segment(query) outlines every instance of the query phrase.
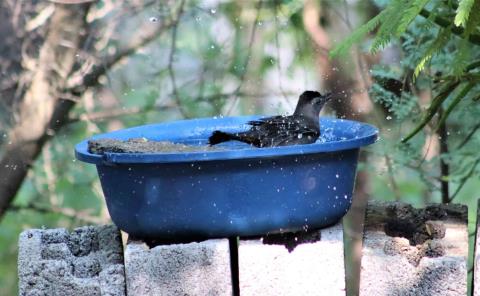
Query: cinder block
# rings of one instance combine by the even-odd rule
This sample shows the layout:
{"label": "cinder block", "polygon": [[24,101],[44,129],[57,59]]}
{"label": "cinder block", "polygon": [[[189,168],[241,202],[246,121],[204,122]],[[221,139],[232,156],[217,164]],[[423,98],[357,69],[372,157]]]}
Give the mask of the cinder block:
{"label": "cinder block", "polygon": [[286,234],[272,239],[268,237],[257,239],[241,239],[238,250],[239,256],[239,272],[240,292],[241,296],[253,296],[260,295],[264,296],[299,295],[324,295],[328,296],[345,295],[345,274],[344,263],[343,230],[341,223],[332,227],[307,233],[303,232],[290,235]]}
{"label": "cinder block", "polygon": [[473,284],[473,295],[476,296],[480,296],[480,234],[479,230],[480,224],[480,200],[478,200],[477,205],[477,214],[476,235],[475,242],[474,263]]}
{"label": "cinder block", "polygon": [[114,225],[105,226],[90,226],[78,228],[71,233],[64,229],[54,229],[42,230],[38,229],[26,230],[20,234],[19,243],[18,269],[19,277],[19,295],[75,295],[79,296],[96,295],[125,296],[125,281],[123,263],[122,245],[119,231]]}
{"label": "cinder block", "polygon": [[140,296],[155,295],[232,295],[232,288],[229,244],[227,239],[209,240],[197,243],[162,245],[151,248],[141,241],[128,241],[125,253],[125,267],[127,286],[127,294]]}
{"label": "cinder block", "polygon": [[437,204],[428,205],[425,209],[415,209],[410,205],[396,202],[392,203],[369,202],[366,213],[361,266],[360,295],[370,296],[397,295],[430,295],[458,296],[467,294],[467,261],[468,249],[467,210],[466,206],[451,204],[447,205]]}

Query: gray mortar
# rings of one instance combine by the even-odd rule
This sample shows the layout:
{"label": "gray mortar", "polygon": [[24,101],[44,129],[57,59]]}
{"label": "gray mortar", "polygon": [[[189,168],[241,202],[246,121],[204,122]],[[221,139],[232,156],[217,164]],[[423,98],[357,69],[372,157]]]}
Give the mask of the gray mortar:
{"label": "gray mortar", "polygon": [[107,295],[116,296],[125,295],[125,282],[121,239],[118,229],[112,225],[105,226],[90,226],[78,228],[70,233],[64,229],[51,229],[47,230],[33,229],[24,231],[20,234],[18,263],[19,283],[19,295],[76,295],[80,296],[95,295]]}

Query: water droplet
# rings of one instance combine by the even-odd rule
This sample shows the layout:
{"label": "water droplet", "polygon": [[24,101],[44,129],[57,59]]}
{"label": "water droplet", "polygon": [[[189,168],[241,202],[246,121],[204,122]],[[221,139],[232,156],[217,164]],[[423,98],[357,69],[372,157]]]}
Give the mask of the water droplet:
{"label": "water droplet", "polygon": [[338,179],[339,178],[339,174],[338,173],[334,176]]}
{"label": "water droplet", "polygon": [[157,22],[158,22],[158,18],[156,17],[151,17],[150,16],[149,21],[154,23]]}
{"label": "water droplet", "polygon": [[211,10],[210,8],[210,12],[213,14],[217,13],[216,12],[216,9],[212,8]]}
{"label": "water droplet", "polygon": [[386,119],[387,120],[391,120],[393,118],[391,116],[387,116]]}
{"label": "water droplet", "polygon": [[304,135],[300,133],[299,135],[298,133],[298,139],[301,139],[303,136]]}

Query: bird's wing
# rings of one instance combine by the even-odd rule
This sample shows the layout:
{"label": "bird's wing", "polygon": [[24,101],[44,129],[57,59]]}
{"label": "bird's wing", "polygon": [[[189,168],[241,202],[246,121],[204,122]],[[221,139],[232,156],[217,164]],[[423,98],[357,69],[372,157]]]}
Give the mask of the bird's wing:
{"label": "bird's wing", "polygon": [[269,132],[273,132],[277,133],[281,135],[284,133],[288,134],[292,132],[299,133],[318,133],[318,128],[316,124],[303,117],[296,116],[275,116],[271,117],[261,118],[259,120],[249,121],[248,124],[252,126],[252,130],[256,130],[258,131],[263,130]]}
{"label": "bird's wing", "polygon": [[287,116],[284,116],[280,115],[278,116],[266,117],[256,120],[248,121],[247,124],[254,126],[260,126],[266,124],[276,124],[284,122],[287,120]]}
{"label": "bird's wing", "polygon": [[249,123],[252,127],[249,133],[262,140],[260,140],[263,144],[268,142],[268,146],[273,146],[288,145],[288,143],[311,143],[312,139],[317,139],[319,135],[318,127],[313,123],[302,117],[292,116],[275,116],[260,119]]}

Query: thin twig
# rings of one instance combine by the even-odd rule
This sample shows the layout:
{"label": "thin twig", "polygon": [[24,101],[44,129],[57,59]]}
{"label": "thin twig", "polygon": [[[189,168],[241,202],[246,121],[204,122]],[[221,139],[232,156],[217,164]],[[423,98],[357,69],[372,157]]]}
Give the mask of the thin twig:
{"label": "thin twig", "polygon": [[480,158],[477,158],[476,160],[467,174],[461,180],[459,185],[455,191],[450,198],[449,197],[448,203],[452,202],[464,186],[468,180],[473,174],[474,173],[477,166],[480,162]]}
{"label": "thin twig", "polygon": [[420,122],[406,137],[401,140],[402,143],[406,143],[418,133],[426,126],[440,109],[442,104],[456,88],[461,82],[457,80],[452,80],[447,83],[433,100],[428,108],[424,114]]}
{"label": "thin twig", "polygon": [[392,186],[392,190],[394,194],[396,202],[397,200],[398,202],[401,198],[396,181],[393,174],[393,169],[390,157],[385,153],[384,155],[387,167],[389,180]]}
{"label": "thin twig", "polygon": [[242,71],[240,75],[240,79],[239,84],[236,89],[235,92],[236,93],[234,100],[233,100],[229,109],[227,113],[229,116],[233,110],[235,106],[239,96],[237,94],[241,92],[240,91],[243,85],[248,68],[249,63],[250,61],[250,57],[253,45],[260,16],[260,12],[262,7],[263,1],[261,0],[257,3],[257,11],[256,16],[253,23],[250,38],[248,45],[246,59],[244,63]]}
{"label": "thin twig", "polygon": [[32,203],[24,206],[12,205],[11,204],[7,210],[12,211],[31,210],[39,213],[50,214],[52,213],[57,214],[73,219],[81,220],[90,223],[97,224],[101,224],[106,222],[105,220],[98,217],[91,216],[83,212],[76,211],[75,209],[69,208],[64,208],[52,206],[50,207],[42,206]]}
{"label": "thin twig", "polygon": [[88,88],[98,85],[98,78],[107,73],[107,71],[123,59],[133,54],[138,50],[157,38],[165,31],[170,28],[175,24],[175,20],[169,20],[150,32],[144,36],[132,42],[124,48],[118,49],[114,54],[103,57],[100,57],[95,60],[100,61],[102,63],[97,63],[85,72],[73,73],[67,83],[67,87],[64,91],[76,94],[83,93]]}
{"label": "thin twig", "polygon": [[466,145],[480,127],[480,122],[476,124],[470,132],[465,138],[457,147],[456,149],[458,150],[462,148],[463,148],[464,145]]}
{"label": "thin twig", "polygon": [[180,4],[176,19],[174,24],[172,28],[171,39],[171,45],[168,62],[168,71],[172,88],[172,92],[174,100],[178,106],[178,109],[184,118],[188,118],[190,117],[187,112],[183,107],[183,105],[179,96],[176,81],[175,72],[173,67],[175,51],[176,51],[176,47],[177,31],[183,11],[184,3],[185,5],[185,0],[182,0]]}
{"label": "thin twig", "polygon": [[[433,15],[433,22],[440,26],[441,27],[446,28],[450,28],[453,34],[460,36],[462,38],[464,31],[465,30],[461,27],[453,26],[450,22],[450,21],[442,17],[437,15]],[[480,34],[474,33],[473,33],[468,36],[468,41],[469,41],[474,44],[480,45]],[[431,19],[432,12],[428,11],[427,9],[423,9],[420,11],[420,15],[427,19]]]}
{"label": "thin twig", "polygon": [[275,41],[277,58],[276,69],[277,67],[278,80],[278,84],[280,92],[282,95],[285,101],[289,107],[293,107],[292,106],[283,88],[283,86],[281,76],[282,71],[281,66],[281,59],[280,52],[279,37],[278,16],[277,12],[278,10],[278,6],[277,8],[278,3],[279,2],[275,1],[274,6],[274,15],[275,33],[274,37]]}
{"label": "thin twig", "polygon": [[71,118],[65,123],[68,124],[74,123],[80,121],[101,121],[122,116],[142,113],[148,111],[138,107],[132,107],[130,108],[112,109],[91,113],[84,113],[77,117]]}

